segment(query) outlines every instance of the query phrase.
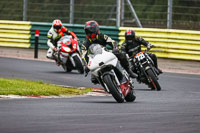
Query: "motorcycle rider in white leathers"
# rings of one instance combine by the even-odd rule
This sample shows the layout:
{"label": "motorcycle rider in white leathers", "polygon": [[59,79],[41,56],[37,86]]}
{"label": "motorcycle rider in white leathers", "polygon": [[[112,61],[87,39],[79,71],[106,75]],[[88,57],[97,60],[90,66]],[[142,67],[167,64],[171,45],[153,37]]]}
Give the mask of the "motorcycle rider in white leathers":
{"label": "motorcycle rider in white leathers", "polygon": [[[48,39],[47,44],[49,47],[48,51],[47,52],[47,58],[55,60],[53,56],[53,54],[56,50],[57,52],[57,42],[58,42],[60,38],[64,36],[64,34],[70,35],[76,40],[78,40],[76,34],[71,31],[69,31],[66,27],[65,28],[62,24],[61,20],[57,19],[56,18],[53,22],[51,27],[50,30],[49,30],[47,35]],[[57,65],[61,65],[60,64],[57,60],[56,63]]]}

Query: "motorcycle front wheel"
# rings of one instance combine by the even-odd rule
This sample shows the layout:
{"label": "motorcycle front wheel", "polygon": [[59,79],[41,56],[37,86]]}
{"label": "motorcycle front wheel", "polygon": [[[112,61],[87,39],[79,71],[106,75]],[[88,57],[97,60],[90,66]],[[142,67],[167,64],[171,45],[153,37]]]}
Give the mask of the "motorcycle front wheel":
{"label": "motorcycle front wheel", "polygon": [[81,74],[85,73],[84,72],[84,68],[80,59],[78,56],[74,56],[73,58],[76,66],[76,68],[79,72]]}
{"label": "motorcycle front wheel", "polygon": [[69,68],[68,68],[66,64],[62,64],[62,66],[65,72],[71,72],[73,70]]}
{"label": "motorcycle front wheel", "polygon": [[114,98],[118,103],[123,103],[124,101],[123,94],[121,93],[120,92],[117,87],[117,85],[115,81],[111,78],[111,75],[108,75],[108,74],[104,76],[103,79],[105,83],[110,91],[110,92]]}
{"label": "motorcycle front wheel", "polygon": [[151,85],[150,85],[153,91],[154,90],[160,91],[161,89],[160,85],[153,72],[151,69],[148,69],[147,72],[150,82]]}

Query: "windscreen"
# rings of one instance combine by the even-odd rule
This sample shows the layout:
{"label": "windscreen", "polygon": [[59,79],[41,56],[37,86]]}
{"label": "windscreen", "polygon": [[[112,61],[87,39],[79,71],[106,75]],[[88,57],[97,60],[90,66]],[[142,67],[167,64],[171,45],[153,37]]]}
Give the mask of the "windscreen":
{"label": "windscreen", "polygon": [[70,35],[66,35],[62,37],[62,39],[61,37],[59,41],[63,41],[63,43],[66,43],[66,41],[71,40],[69,39],[73,37]]}
{"label": "windscreen", "polygon": [[91,46],[90,44],[89,50],[89,54],[95,55],[94,56],[98,54],[102,54],[102,47],[98,44],[92,44]]}

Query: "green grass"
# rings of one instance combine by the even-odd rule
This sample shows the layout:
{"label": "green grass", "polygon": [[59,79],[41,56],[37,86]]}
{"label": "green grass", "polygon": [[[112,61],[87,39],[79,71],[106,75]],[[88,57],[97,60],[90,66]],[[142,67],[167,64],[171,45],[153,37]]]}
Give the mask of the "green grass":
{"label": "green grass", "polygon": [[16,79],[12,79],[0,78],[0,95],[8,95],[10,94],[24,96],[24,95],[41,96],[51,96],[68,95],[80,95],[88,92],[92,90],[89,88],[85,89],[69,88],[62,87],[57,85],[53,85],[44,83],[41,81],[32,81]]}

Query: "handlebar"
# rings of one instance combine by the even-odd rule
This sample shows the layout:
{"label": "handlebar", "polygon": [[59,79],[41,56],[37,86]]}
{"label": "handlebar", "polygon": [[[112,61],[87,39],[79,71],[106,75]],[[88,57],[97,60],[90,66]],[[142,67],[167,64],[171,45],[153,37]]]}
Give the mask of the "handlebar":
{"label": "handlebar", "polygon": [[151,45],[151,47],[144,50],[144,52],[147,52],[151,50],[151,48],[156,48],[156,46],[155,45]]}

